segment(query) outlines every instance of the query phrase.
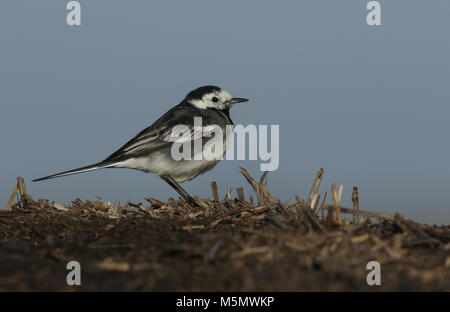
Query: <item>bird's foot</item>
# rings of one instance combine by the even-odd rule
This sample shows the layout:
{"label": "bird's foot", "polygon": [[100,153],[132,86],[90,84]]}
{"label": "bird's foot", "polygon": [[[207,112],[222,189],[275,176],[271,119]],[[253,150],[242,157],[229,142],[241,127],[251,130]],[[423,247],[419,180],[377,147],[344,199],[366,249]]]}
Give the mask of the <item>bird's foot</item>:
{"label": "bird's foot", "polygon": [[197,205],[195,199],[189,195],[185,196],[183,196],[183,198],[188,204],[190,206],[193,208],[195,208]]}

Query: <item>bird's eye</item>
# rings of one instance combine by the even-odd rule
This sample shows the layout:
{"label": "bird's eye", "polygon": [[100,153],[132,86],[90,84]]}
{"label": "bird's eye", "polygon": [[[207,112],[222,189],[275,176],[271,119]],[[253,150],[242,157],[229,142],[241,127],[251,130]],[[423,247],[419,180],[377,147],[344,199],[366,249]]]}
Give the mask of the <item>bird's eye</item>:
{"label": "bird's eye", "polygon": [[220,100],[216,97],[213,97],[212,100],[213,102],[217,102]]}

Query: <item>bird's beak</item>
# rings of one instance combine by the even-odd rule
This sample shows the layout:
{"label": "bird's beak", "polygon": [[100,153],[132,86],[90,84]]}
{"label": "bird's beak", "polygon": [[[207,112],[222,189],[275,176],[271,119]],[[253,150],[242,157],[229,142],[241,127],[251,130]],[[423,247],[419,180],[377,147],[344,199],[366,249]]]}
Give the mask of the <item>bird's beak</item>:
{"label": "bird's beak", "polygon": [[233,98],[227,101],[227,103],[228,105],[232,105],[237,103],[246,102],[249,100],[245,98]]}

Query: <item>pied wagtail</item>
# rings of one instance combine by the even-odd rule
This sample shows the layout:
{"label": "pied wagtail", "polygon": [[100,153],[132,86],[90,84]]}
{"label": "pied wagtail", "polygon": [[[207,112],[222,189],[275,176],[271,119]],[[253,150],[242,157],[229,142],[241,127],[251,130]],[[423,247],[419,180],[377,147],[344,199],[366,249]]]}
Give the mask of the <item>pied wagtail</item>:
{"label": "pied wagtail", "polygon": [[[170,185],[191,205],[195,205],[194,199],[177,183],[191,180],[200,174],[212,169],[221,159],[208,160],[203,156],[201,160],[189,159],[174,160],[171,153],[172,146],[175,142],[172,133],[173,126],[186,125],[194,135],[189,138],[193,140],[197,137],[194,133],[194,117],[201,117],[202,125],[206,130],[210,126],[214,127],[220,126],[224,134],[227,126],[233,126],[229,111],[233,104],[249,100],[242,98],[234,98],[227,92],[216,86],[202,86],[188,93],[182,102],[171,109],[150,126],[142,131],[118,150],[99,163],[33,180],[33,182],[105,168],[129,168],[157,174]],[[201,135],[202,139],[202,148],[210,140],[214,140],[204,131]],[[223,141],[223,154],[226,150],[228,138]]]}

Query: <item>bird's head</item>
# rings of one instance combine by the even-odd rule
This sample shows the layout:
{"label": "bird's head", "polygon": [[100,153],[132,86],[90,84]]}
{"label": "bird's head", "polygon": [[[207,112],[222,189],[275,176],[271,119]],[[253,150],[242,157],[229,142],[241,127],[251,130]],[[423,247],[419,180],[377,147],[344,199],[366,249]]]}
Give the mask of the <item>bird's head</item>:
{"label": "bird's head", "polygon": [[196,89],[192,91],[186,96],[185,100],[192,105],[200,109],[204,109],[211,108],[221,110],[229,109],[233,104],[248,101],[248,99],[242,98],[235,98],[231,96],[228,92],[218,87],[214,86],[204,86]]}

